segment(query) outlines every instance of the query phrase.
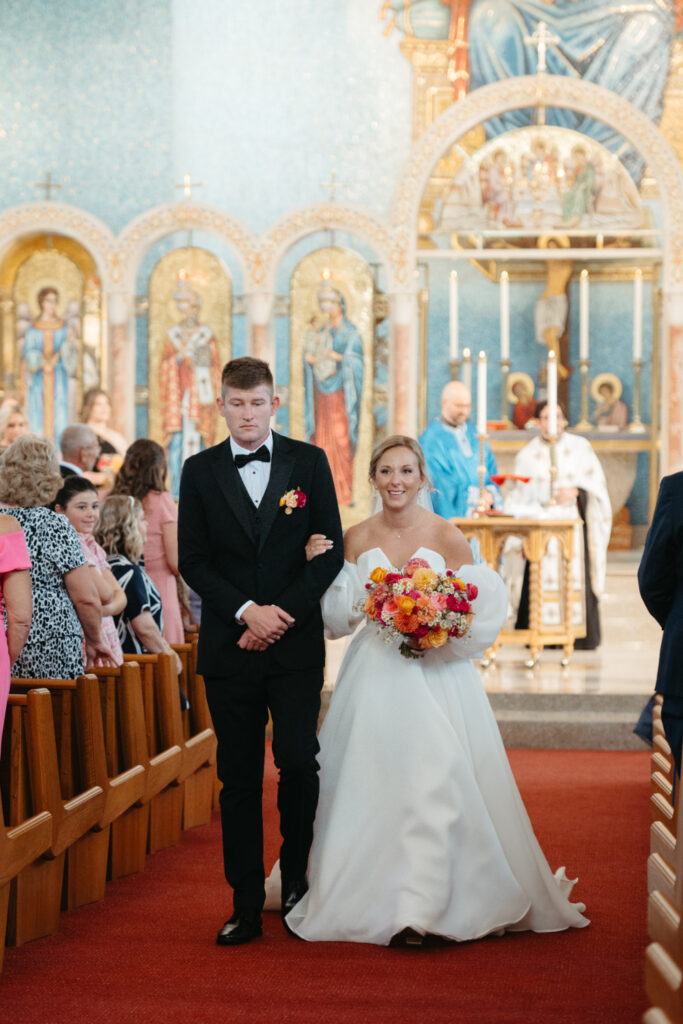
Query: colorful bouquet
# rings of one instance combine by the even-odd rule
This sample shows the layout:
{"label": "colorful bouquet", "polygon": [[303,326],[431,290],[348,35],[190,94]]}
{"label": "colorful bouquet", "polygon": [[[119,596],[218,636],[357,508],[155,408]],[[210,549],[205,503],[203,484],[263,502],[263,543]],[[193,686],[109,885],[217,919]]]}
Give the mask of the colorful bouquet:
{"label": "colorful bouquet", "polygon": [[420,658],[427,649],[443,647],[451,636],[457,638],[466,635],[470,627],[473,612],[471,603],[477,596],[478,590],[474,584],[466,583],[451,570],[440,574],[431,569],[427,562],[414,557],[398,572],[378,567],[373,570],[365,589],[369,592],[363,606],[368,620],[375,622],[386,631],[386,641],[398,640],[400,653],[407,658]]}

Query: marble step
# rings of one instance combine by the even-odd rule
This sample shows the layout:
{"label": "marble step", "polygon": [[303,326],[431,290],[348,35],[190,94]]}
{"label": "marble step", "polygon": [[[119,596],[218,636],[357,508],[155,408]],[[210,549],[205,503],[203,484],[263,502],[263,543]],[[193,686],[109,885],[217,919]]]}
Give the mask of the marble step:
{"label": "marble step", "polygon": [[632,732],[647,697],[641,694],[587,694],[509,693],[491,692],[488,696],[506,747],[562,749],[646,750],[646,744]]}

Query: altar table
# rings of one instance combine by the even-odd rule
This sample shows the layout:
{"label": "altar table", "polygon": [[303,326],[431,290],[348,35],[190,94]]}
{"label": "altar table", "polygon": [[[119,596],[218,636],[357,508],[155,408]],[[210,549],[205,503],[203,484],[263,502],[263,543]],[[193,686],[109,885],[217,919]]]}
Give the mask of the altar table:
{"label": "altar table", "polygon": [[[503,628],[493,646],[487,651],[483,662],[484,666],[489,664],[499,646],[504,643],[528,645],[530,654],[525,666],[530,668],[535,665],[544,646],[561,645],[563,650],[562,665],[568,665],[574,647],[575,631],[572,623],[571,606],[573,593],[570,567],[573,553],[576,518],[517,518],[505,515],[482,515],[471,518],[454,518],[450,521],[457,525],[468,540],[476,538],[479,543],[483,561],[497,572],[502,549],[507,539],[511,537],[519,538],[529,565],[529,627],[525,629]],[[562,564],[562,577],[561,594],[562,612],[559,625],[551,627],[542,623],[541,561],[552,537],[558,540]]]}

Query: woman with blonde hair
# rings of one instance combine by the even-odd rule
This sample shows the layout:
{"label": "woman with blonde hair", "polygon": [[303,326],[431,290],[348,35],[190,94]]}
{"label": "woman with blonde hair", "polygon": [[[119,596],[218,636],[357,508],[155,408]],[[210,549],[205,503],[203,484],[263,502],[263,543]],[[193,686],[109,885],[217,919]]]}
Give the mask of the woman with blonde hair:
{"label": "woman with blonde hair", "polygon": [[[101,505],[98,523],[93,533],[96,541],[105,552],[110,570],[124,592],[127,600],[125,608],[114,617],[123,653],[128,654],[171,652],[170,643],[162,636],[163,622],[162,602],[155,584],[140,564],[146,535],[146,521],[141,503],[131,495],[109,495]],[[181,671],[180,660],[176,654],[177,670]]]}
{"label": "woman with blonde hair", "polygon": [[158,589],[163,609],[163,635],[171,643],[184,643],[184,631],[177,590],[178,562],[177,507],[166,487],[167,462],[164,450],[157,442],[149,439],[138,439],[129,447],[112,489],[111,495],[133,495],[142,505],[148,533],[144,545],[144,569]]}
{"label": "woman with blonde hair", "polygon": [[33,613],[31,629],[26,643],[13,667],[13,675],[23,678],[41,677],[74,678],[84,671],[83,635],[85,639],[85,655],[89,665],[98,659],[111,664],[112,654],[101,635],[101,603],[76,532],[66,518],[45,507],[53,502],[62,480],[54,447],[50,441],[32,434],[23,434],[10,445],[0,460],[0,505],[15,518],[23,529],[32,566]]}
{"label": "woman with blonde hair", "polygon": [[13,441],[20,435],[28,432],[28,424],[19,404],[16,402],[8,402],[0,408],[0,453],[6,450]]}
{"label": "woman with blonde hair", "polygon": [[[305,940],[420,944],[427,933],[460,942],[507,930],[555,931],[588,925],[582,904],[569,902],[572,885],[562,871],[552,873],[537,842],[519,794],[482,681],[472,661],[494,642],[507,613],[507,595],[501,576],[485,565],[472,565],[472,553],[461,531],[420,504],[428,483],[422,451],[414,439],[395,434],[374,449],[369,476],[379,495],[380,510],[347,530],[344,540],[345,565],[321,601],[327,636],[334,638],[354,633],[343,660],[320,735],[320,795],[308,868],[308,890],[285,918],[287,928]],[[318,534],[306,544],[306,558],[325,557],[329,544]]]}

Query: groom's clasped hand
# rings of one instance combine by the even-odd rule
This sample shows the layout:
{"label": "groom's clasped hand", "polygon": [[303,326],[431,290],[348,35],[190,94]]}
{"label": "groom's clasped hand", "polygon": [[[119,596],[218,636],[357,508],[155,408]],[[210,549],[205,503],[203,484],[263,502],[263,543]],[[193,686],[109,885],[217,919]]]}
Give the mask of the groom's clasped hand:
{"label": "groom's clasped hand", "polygon": [[282,637],[287,630],[294,624],[295,619],[277,605],[258,605],[252,602],[242,613],[242,618],[247,627],[238,640],[238,646],[243,649],[251,651],[262,651]]}

